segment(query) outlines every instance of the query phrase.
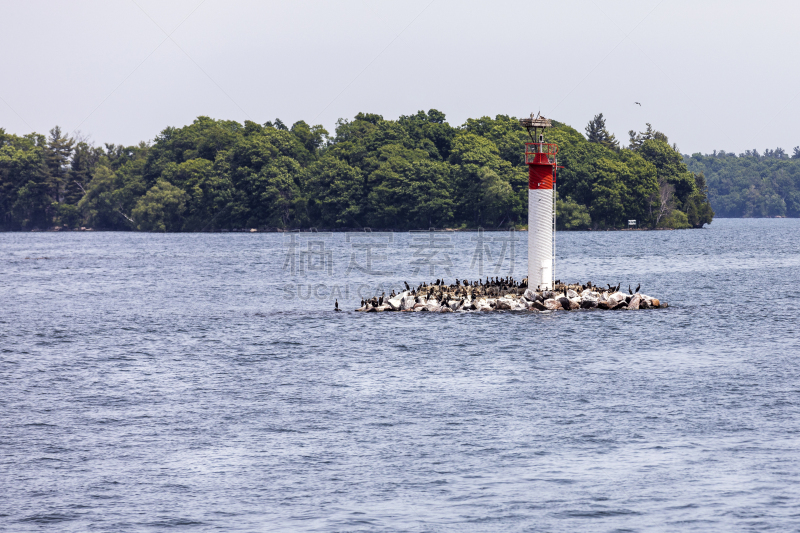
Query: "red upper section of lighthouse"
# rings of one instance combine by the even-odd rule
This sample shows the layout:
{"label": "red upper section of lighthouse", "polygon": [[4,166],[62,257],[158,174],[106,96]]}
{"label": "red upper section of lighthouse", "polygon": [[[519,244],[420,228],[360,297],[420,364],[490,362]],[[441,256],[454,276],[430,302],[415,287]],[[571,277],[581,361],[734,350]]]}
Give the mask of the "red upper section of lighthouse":
{"label": "red upper section of lighthouse", "polygon": [[557,144],[543,143],[525,143],[525,161],[529,168],[529,189],[552,189],[555,175],[556,157],[558,150]]}

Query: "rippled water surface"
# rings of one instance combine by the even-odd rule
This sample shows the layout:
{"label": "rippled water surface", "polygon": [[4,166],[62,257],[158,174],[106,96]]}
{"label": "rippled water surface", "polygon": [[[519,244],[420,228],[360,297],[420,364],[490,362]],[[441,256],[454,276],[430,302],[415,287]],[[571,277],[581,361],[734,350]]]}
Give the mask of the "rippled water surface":
{"label": "rippled water surface", "polygon": [[[512,313],[479,314],[355,313],[360,291],[399,288],[402,281],[493,275],[503,242],[481,243],[479,233],[296,236],[261,234],[4,233],[0,240],[0,527],[8,531],[496,531],[799,530],[800,526],[800,342],[799,334],[800,220],[718,220],[703,231],[559,233],[558,278],[630,285],[670,303],[669,309],[632,312]],[[498,274],[525,275],[525,233],[508,245]],[[433,253],[439,258],[414,275],[414,265]],[[482,238],[507,238],[509,234],[487,233]],[[335,297],[346,312],[332,312]]]}

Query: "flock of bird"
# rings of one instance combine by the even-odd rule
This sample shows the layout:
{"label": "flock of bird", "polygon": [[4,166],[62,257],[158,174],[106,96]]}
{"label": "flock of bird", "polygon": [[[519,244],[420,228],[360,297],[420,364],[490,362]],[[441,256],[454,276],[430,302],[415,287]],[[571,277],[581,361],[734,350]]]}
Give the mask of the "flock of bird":
{"label": "flock of bird", "polygon": [[[459,301],[459,307],[467,298],[474,299],[482,296],[493,297],[498,297],[508,294],[523,295],[528,287],[527,278],[517,282],[512,276],[488,278],[484,281],[480,280],[472,281],[455,279],[455,283],[447,285],[442,278],[429,285],[424,282],[415,287],[410,286],[408,282],[404,281],[405,289],[413,297],[424,296],[427,301],[435,300],[440,306],[449,307],[449,302],[454,300]],[[555,294],[563,293],[565,297],[570,289],[580,293],[588,289],[594,289],[598,291],[606,291],[610,293],[619,292],[621,285],[613,286],[607,284],[606,289],[594,286],[591,281],[584,284],[566,284],[557,279],[551,292]],[[393,290],[387,299],[386,292],[367,300],[361,299],[362,308],[369,304],[376,308],[383,305],[386,300],[394,297],[398,294]],[[629,284],[628,291],[631,295],[639,292],[641,285],[636,286],[635,292]],[[336,310],[340,310],[336,301]],[[536,291],[542,292],[539,286]]]}

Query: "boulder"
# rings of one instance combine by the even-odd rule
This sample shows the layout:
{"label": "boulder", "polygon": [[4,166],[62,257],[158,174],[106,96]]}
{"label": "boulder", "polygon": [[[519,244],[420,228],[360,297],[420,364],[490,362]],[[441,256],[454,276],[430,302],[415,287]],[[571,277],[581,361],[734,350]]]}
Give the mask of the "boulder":
{"label": "boulder", "polygon": [[640,307],[641,298],[639,294],[637,292],[637,294],[633,296],[628,304],[628,309],[633,310],[638,310]]}
{"label": "boulder", "polygon": [[626,295],[621,292],[615,292],[608,297],[609,304],[612,308],[613,307],[617,305],[622,301],[625,301],[626,297]]}
{"label": "boulder", "polygon": [[510,301],[505,299],[500,299],[496,301],[496,303],[495,310],[510,310],[512,309],[512,305]]}
{"label": "boulder", "polygon": [[439,312],[444,313],[453,313],[453,309],[452,309],[448,307],[441,307],[439,311]]}
{"label": "boulder", "polygon": [[661,305],[660,301],[657,299],[656,298],[652,298],[650,301],[650,305],[655,308],[659,308]]}
{"label": "boulder", "polygon": [[594,308],[598,306],[598,302],[594,300],[588,299],[583,299],[580,304],[580,308],[585,309],[589,309]]}
{"label": "boulder", "polygon": [[523,297],[529,301],[533,301],[537,300],[537,294],[534,290],[530,289],[527,289],[524,294]]}
{"label": "boulder", "polygon": [[543,304],[548,310],[553,310],[562,309],[561,304],[556,300],[551,298],[544,301]]}
{"label": "boulder", "polygon": [[608,301],[600,301],[596,304],[599,309],[606,310],[610,309]]}
{"label": "boulder", "polygon": [[537,300],[538,301],[535,301],[531,304],[531,308],[540,311],[544,311],[548,309],[543,303]]}

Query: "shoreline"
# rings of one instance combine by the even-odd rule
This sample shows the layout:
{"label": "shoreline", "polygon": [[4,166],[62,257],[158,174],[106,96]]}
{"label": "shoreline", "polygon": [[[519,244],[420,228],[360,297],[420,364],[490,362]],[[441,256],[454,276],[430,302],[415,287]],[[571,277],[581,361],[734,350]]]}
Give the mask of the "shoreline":
{"label": "shoreline", "polygon": [[[62,233],[85,232],[101,232],[155,234],[187,234],[210,233],[358,233],[411,233],[444,232],[454,233],[461,232],[504,232],[515,231],[524,232],[528,231],[527,227],[515,228],[439,228],[417,229],[371,228],[367,227],[361,228],[301,228],[293,229],[271,228],[245,228],[198,231],[166,231],[162,232],[150,231],[83,228],[62,228],[6,230],[0,230],[0,233]],[[675,231],[705,229],[705,228],[616,228],[571,230],[558,230],[557,233],[599,232],[630,232],[653,231]]]}

